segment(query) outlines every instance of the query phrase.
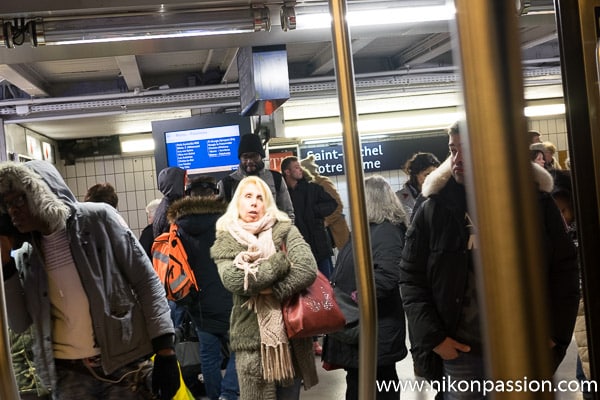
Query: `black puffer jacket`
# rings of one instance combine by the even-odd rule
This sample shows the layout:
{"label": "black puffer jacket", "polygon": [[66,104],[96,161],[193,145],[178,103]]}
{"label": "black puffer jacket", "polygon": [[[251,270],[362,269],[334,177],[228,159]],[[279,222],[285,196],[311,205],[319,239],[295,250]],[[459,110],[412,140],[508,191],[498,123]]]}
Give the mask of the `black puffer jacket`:
{"label": "black puffer jacket", "polygon": [[198,298],[202,315],[202,325],[200,329],[211,333],[220,334],[228,331],[233,302],[231,293],[224,287],[218,273],[217,267],[210,255],[210,249],[215,240],[215,232],[216,220],[226,211],[226,204],[220,201],[198,197],[186,197],[174,202],[169,208],[167,215],[169,222],[176,222],[178,226],[178,231],[197,281],[199,288]]}
{"label": "black puffer jacket", "polygon": [[[399,267],[406,228],[403,224],[398,226],[387,222],[379,224],[370,224],[370,230],[378,315],[378,340],[377,344],[378,354],[377,360],[378,366],[389,366],[406,357],[407,351],[405,344],[405,319],[398,285],[400,272]],[[350,239],[339,253],[332,278],[337,288],[349,294],[356,290],[355,269],[352,248],[352,242]],[[324,344],[323,359],[328,362],[350,368],[358,368],[358,344],[348,344],[327,335]]]}
{"label": "black puffer jacket", "polygon": [[[454,337],[459,320],[466,286],[469,260],[467,249],[469,234],[464,224],[466,202],[464,186],[459,184],[452,178],[449,162],[445,162],[425,180],[422,194],[428,197],[416,211],[407,234],[401,265],[401,293],[408,320],[413,359],[428,379],[440,379],[441,359],[431,350],[447,337]],[[578,301],[578,276],[575,250],[570,241],[558,210],[547,192],[552,189],[552,178],[542,169],[534,165],[534,174],[540,190],[539,199],[539,208],[544,229],[540,231],[547,261],[544,265],[544,279],[547,284],[549,314],[551,318],[551,331],[548,336],[558,345],[554,348],[555,366],[561,361],[572,336]]]}

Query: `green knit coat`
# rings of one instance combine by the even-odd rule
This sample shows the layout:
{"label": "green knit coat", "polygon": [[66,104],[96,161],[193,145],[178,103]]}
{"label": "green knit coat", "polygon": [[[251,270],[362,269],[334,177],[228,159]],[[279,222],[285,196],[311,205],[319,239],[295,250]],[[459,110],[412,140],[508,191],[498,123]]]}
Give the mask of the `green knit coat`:
{"label": "green knit coat", "polygon": [[[244,271],[235,267],[232,261],[239,252],[247,250],[247,247],[239,243],[227,231],[218,231],[215,242],[211,249],[211,254],[216,264],[225,288],[233,293],[233,306],[231,318],[230,338],[231,350],[238,351],[254,352],[260,357],[260,338],[256,314],[244,304],[250,297],[258,294],[263,289],[271,288],[274,296],[282,302],[311,284],[316,278],[317,266],[309,246],[304,240],[298,229],[289,222],[275,222],[272,231],[273,239],[277,252],[260,264],[256,279],[250,275],[248,279],[248,289],[244,291]],[[318,383],[311,337],[291,340],[293,363],[296,376],[302,379],[306,390]],[[281,250],[284,241],[286,251]],[[254,398],[262,398],[259,393]],[[241,382],[245,377],[239,376]]]}

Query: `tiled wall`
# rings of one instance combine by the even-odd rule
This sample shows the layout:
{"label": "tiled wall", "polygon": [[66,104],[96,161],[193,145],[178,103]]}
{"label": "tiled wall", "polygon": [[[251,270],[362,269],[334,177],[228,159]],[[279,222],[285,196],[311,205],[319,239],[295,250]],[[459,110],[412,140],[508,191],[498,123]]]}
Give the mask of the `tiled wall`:
{"label": "tiled wall", "polygon": [[[78,160],[74,166],[64,166],[62,160],[58,160],[57,167],[61,172],[67,183],[79,200],[83,200],[87,188],[97,183],[108,182],[114,185],[119,196],[119,203],[118,210],[128,223],[132,230],[137,234],[146,226],[145,205],[153,199],[163,197],[157,189],[154,159],[152,155],[132,157],[97,157]],[[529,128],[540,131],[543,135],[543,140],[548,140],[554,143],[559,150],[567,150],[566,123],[563,117],[548,119],[533,119],[528,122]],[[400,189],[406,179],[404,172],[399,169],[378,173],[389,180],[395,191]],[[344,203],[346,216],[349,220],[348,201],[348,193],[346,176],[336,176],[331,178],[336,185]],[[374,175],[371,173],[364,176]]]}
{"label": "tiled wall", "polygon": [[153,155],[144,155],[146,156],[129,157],[109,156],[78,159],[74,165],[64,166],[64,160],[59,160],[56,165],[68,185],[76,196],[78,200],[83,201],[88,188],[97,183],[109,182],[114,186],[119,197],[118,210],[137,236],[147,224],[145,208],[150,201],[156,198],[162,198],[161,194],[157,189],[155,165]]}
{"label": "tiled wall", "polygon": [[542,135],[542,141],[549,141],[555,144],[558,150],[568,150],[566,119],[563,117],[558,118],[544,118],[546,119],[538,118],[528,120],[529,129],[538,130]]}

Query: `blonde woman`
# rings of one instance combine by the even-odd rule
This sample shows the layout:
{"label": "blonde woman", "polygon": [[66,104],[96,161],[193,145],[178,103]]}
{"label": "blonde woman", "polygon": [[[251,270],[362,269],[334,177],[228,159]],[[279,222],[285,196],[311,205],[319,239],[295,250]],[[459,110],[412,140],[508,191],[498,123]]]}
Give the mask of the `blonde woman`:
{"label": "blonde woman", "polygon": [[230,334],[232,351],[236,351],[236,366],[239,380],[241,400],[295,400],[299,398],[301,381],[307,390],[318,382],[311,338],[288,340],[283,323],[281,304],[294,294],[309,286],[316,278],[317,266],[309,247],[286,213],[279,211],[268,186],[259,177],[250,176],[241,180],[224,215],[218,220],[216,240],[211,250],[225,288],[233,293],[233,305]]}

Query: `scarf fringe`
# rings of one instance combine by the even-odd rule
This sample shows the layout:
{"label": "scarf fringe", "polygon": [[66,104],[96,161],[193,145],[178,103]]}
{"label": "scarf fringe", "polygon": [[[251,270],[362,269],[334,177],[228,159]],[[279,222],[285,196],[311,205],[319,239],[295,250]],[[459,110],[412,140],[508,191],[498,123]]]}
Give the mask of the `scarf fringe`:
{"label": "scarf fringe", "polygon": [[269,382],[280,382],[284,383],[294,380],[294,369],[290,349],[287,343],[279,343],[276,347],[268,346],[264,344],[261,344],[261,355],[263,371],[263,378]]}

